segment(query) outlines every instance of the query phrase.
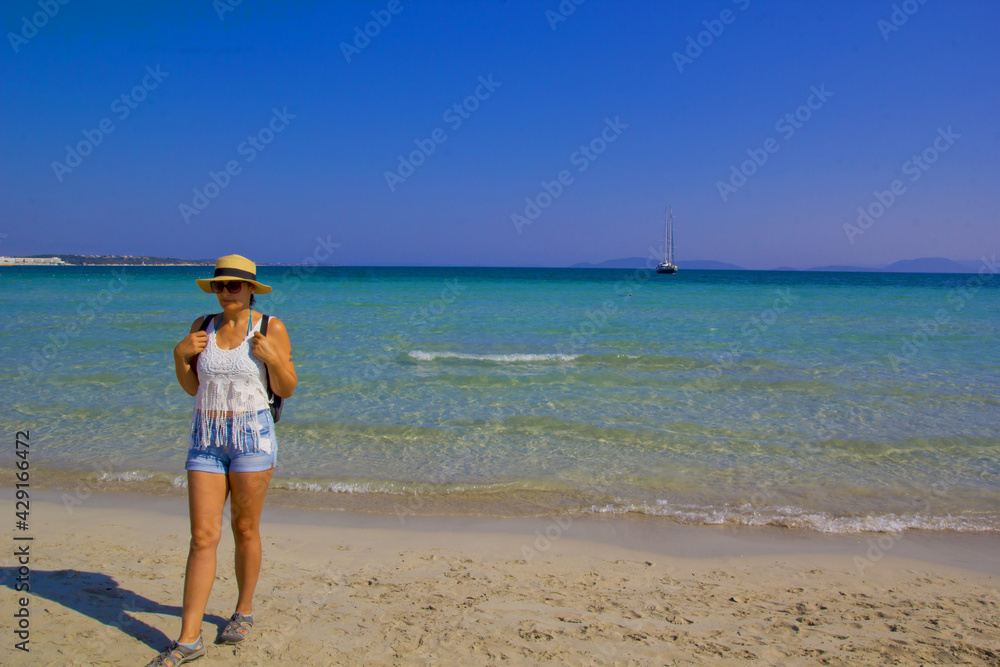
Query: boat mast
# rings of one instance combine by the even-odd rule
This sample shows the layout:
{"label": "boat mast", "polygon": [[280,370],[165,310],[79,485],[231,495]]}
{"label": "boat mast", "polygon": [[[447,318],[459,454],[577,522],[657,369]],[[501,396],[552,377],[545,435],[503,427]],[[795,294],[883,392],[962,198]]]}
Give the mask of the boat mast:
{"label": "boat mast", "polygon": [[672,214],[672,204],[669,209],[667,223],[667,243],[668,257],[667,262],[672,265],[674,262],[674,248],[673,237]]}
{"label": "boat mast", "polygon": [[669,244],[670,238],[669,215],[669,207],[665,221],[665,243],[663,264],[665,265],[669,263]]}

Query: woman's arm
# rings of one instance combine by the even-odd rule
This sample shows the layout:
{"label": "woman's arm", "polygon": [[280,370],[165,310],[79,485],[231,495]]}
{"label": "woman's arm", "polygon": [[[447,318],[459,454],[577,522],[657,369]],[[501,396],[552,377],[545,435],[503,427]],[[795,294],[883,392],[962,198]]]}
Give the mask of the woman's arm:
{"label": "woman's arm", "polygon": [[282,398],[287,398],[291,397],[297,385],[297,376],[292,358],[290,340],[284,324],[276,318],[270,317],[267,337],[256,330],[251,346],[253,355],[265,363],[268,370],[270,386],[273,393]]}
{"label": "woman's arm", "polygon": [[175,348],[173,354],[177,379],[181,386],[189,395],[193,396],[197,394],[199,383],[194,362],[199,354],[207,346],[208,334],[204,331],[199,331],[204,317],[200,317],[191,324],[190,332]]}

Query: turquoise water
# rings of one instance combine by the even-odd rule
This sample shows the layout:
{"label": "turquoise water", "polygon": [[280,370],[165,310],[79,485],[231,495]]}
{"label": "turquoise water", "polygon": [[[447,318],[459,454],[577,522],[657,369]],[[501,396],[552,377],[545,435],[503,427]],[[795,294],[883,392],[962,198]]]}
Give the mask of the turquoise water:
{"label": "turquoise water", "polygon": [[[768,524],[837,532],[911,529],[1000,531],[1000,277],[967,275],[683,271],[671,277],[630,270],[325,267],[299,273],[287,267],[261,267],[261,278],[276,287],[257,307],[284,320],[291,334],[300,385],[278,425],[279,463],[273,488],[295,492],[314,506],[403,513],[420,511],[512,515],[566,512],[654,514],[689,523]],[[199,292],[192,279],[206,275],[206,267],[32,268],[1,268],[3,431],[31,428],[36,479],[82,476],[108,487],[157,488],[182,485],[186,438],[192,403],[174,380],[171,351],[197,316],[219,310],[214,297]]]}

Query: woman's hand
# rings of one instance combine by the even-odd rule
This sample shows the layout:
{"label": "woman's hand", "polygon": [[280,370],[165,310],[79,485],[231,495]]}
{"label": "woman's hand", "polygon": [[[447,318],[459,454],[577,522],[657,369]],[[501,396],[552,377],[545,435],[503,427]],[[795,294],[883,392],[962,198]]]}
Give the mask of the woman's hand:
{"label": "woman's hand", "polygon": [[175,348],[174,353],[185,362],[189,362],[195,357],[203,351],[207,344],[208,338],[208,334],[204,331],[196,331],[187,335]]}
{"label": "woman's hand", "polygon": [[280,363],[280,358],[277,350],[274,344],[264,335],[258,331],[254,331],[253,338],[250,342],[250,346],[253,356],[263,362],[268,366],[272,366]]}
{"label": "woman's hand", "polygon": [[177,379],[185,392],[192,396],[197,394],[199,383],[196,370],[190,363],[207,347],[208,334],[200,329],[204,318],[198,318],[191,325],[189,334],[175,347],[173,354]]}
{"label": "woman's hand", "polygon": [[290,340],[284,325],[279,319],[271,317],[267,336],[255,331],[250,344],[251,352],[254,357],[267,365],[269,375],[270,388],[274,394],[283,398],[290,398],[297,385],[297,377],[292,357]]}

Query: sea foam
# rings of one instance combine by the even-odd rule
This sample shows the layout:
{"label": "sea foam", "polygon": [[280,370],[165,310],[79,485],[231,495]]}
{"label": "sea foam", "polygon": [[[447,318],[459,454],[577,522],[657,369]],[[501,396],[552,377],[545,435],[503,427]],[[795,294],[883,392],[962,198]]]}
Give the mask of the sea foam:
{"label": "sea foam", "polygon": [[476,354],[446,351],[440,352],[427,352],[419,350],[410,351],[408,356],[419,361],[434,361],[440,359],[454,359],[476,361],[487,361],[500,363],[523,362],[548,362],[557,361],[566,362],[573,361],[582,356],[577,354],[549,353],[545,354],[518,353],[500,354]]}

